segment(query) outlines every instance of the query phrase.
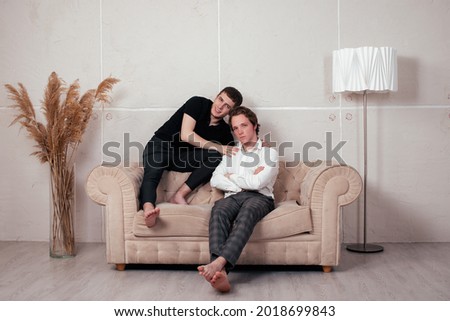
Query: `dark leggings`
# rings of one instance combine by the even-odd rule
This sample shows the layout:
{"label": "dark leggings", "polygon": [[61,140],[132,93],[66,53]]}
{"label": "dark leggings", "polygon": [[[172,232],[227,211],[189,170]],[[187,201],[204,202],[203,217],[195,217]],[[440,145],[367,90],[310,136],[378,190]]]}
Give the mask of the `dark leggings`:
{"label": "dark leggings", "polygon": [[174,148],[169,142],[153,137],[147,144],[143,154],[144,175],[140,190],[140,197],[139,197],[141,209],[144,203],[149,202],[155,205],[156,199],[156,191],[164,170],[170,170],[180,172],[191,172],[191,174],[185,183],[192,190],[198,186],[209,181],[213,172],[221,161],[222,156],[219,152],[198,148]]}

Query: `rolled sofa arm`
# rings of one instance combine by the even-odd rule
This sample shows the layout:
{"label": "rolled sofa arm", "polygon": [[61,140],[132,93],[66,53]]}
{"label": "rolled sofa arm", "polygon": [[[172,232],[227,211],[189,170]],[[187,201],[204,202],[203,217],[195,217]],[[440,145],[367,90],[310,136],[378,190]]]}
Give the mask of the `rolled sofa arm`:
{"label": "rolled sofa arm", "polygon": [[313,200],[313,192],[319,188],[324,188],[323,184],[336,177],[340,177],[343,181],[344,184],[348,184],[348,187],[345,192],[339,196],[339,205],[342,206],[352,203],[360,194],[362,187],[362,179],[358,172],[352,167],[347,165],[333,164],[327,164],[326,162],[322,162],[321,164],[310,169],[301,183],[301,192],[300,199],[302,205],[310,205]]}
{"label": "rolled sofa arm", "polygon": [[343,206],[351,203],[358,198],[362,189],[362,179],[358,172],[350,166],[335,164],[328,164],[324,161],[322,164],[311,169],[306,175],[301,186],[301,204],[310,206],[313,224],[313,229],[312,233],[321,236],[322,251],[321,258],[323,266],[330,266],[337,265],[340,255],[341,237],[340,208]]}
{"label": "rolled sofa arm", "polygon": [[89,197],[98,204],[105,206],[105,221],[106,227],[105,231],[107,259],[108,263],[126,263],[125,258],[124,242],[128,227],[131,227],[134,216],[138,210],[137,197],[143,174],[143,170],[137,166],[127,167],[116,167],[98,166],[92,170],[87,179],[86,186],[86,191]]}

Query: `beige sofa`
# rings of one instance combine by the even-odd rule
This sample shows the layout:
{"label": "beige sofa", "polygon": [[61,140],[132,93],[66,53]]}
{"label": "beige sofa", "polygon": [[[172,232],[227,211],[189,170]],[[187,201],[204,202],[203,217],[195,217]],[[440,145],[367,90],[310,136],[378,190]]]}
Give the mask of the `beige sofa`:
{"label": "beige sofa", "polygon": [[[157,204],[162,209],[156,226],[150,229],[145,226],[143,215],[138,209],[137,197],[144,170],[136,165],[127,168],[99,166],[92,170],[87,180],[86,190],[91,199],[105,207],[107,263],[115,264],[118,270],[123,270],[127,264],[203,264],[209,262],[208,237],[208,226],[210,211],[215,201],[223,197],[222,192],[206,184],[193,191],[188,198],[189,205],[177,205],[166,202],[185,180],[188,173],[165,172],[158,188]],[[257,224],[251,238],[241,254],[238,264],[253,265],[321,265],[326,273],[339,264],[341,244],[341,207],[352,202],[359,196],[362,185],[361,177],[351,166],[327,165],[323,162],[321,166],[309,167],[302,163],[295,166],[290,166],[280,160],[280,170],[274,189],[276,208]]]}

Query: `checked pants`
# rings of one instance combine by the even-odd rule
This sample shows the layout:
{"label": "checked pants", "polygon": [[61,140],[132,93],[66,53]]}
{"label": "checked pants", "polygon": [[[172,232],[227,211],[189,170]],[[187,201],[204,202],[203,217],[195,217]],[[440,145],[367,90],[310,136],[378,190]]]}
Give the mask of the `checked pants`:
{"label": "checked pants", "polygon": [[221,256],[225,258],[227,262],[225,268],[227,272],[234,267],[242,251],[250,237],[257,223],[274,209],[274,199],[254,191],[242,191],[217,201],[212,209],[209,227],[209,247],[212,261]]}

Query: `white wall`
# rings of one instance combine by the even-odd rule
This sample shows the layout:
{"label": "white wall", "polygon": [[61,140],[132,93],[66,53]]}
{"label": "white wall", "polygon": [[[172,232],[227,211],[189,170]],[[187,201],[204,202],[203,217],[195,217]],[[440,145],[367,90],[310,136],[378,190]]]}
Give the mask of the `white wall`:
{"label": "white wall", "polygon": [[[84,182],[90,170],[108,158],[102,155],[102,145],[112,141],[123,142],[124,133],[129,133],[131,141],[144,144],[166,118],[193,94],[213,98],[222,87],[232,84],[243,92],[245,105],[254,108],[259,116],[263,133],[269,133],[277,143],[291,141],[295,147],[287,150],[286,159],[290,159],[310,140],[325,145],[325,132],[333,133],[333,146],[341,140],[347,141],[341,155],[346,162],[362,172],[361,123],[361,97],[357,95],[333,96],[331,88],[331,57],[333,49],[364,46],[391,46],[397,49],[399,66],[399,92],[369,96],[369,154],[368,189],[369,242],[450,241],[450,36],[450,0],[376,0],[97,0],[2,0],[0,4],[0,84],[24,83],[38,112],[48,76],[55,70],[68,84],[78,78],[83,91],[94,87],[105,77],[111,75],[122,80],[114,89],[112,105],[103,110],[96,110],[77,156],[76,234],[79,242],[103,241],[103,211],[87,197],[84,191]],[[14,115],[5,90],[0,89],[0,132],[2,156],[0,160],[0,240],[47,240],[49,221],[48,168],[30,155],[34,144],[17,125],[8,127]],[[355,241],[361,203],[353,204],[344,210],[344,241]],[[324,158],[322,150],[311,153],[313,157]],[[138,157],[138,148],[131,148],[132,157]]]}

